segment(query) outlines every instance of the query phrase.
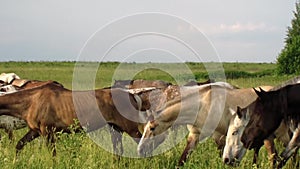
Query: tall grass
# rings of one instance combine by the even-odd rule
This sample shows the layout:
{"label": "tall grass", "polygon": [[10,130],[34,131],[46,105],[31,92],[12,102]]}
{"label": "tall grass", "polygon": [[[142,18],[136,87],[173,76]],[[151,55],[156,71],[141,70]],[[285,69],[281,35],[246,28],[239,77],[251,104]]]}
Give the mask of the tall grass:
{"label": "tall grass", "polygon": [[[46,168],[92,168],[113,168],[117,169],[122,168],[130,168],[134,169],[149,168],[169,168],[173,169],[176,165],[185,146],[186,140],[182,141],[173,148],[157,156],[146,158],[132,158],[124,157],[119,159],[114,155],[100,147],[94,142],[84,133],[69,134],[59,133],[57,137],[57,157],[52,158],[51,152],[47,147],[43,138],[37,139],[26,145],[16,161],[15,158],[15,146],[18,140],[26,133],[27,128],[15,131],[15,140],[10,143],[4,131],[0,131],[2,138],[0,142],[0,165],[2,169],[21,168],[31,168],[35,169]],[[68,88],[72,88],[73,71],[75,63],[71,62],[5,62],[0,64],[0,72],[14,72],[23,78],[29,79],[46,80],[55,80],[61,83]],[[276,66],[272,64],[229,63],[223,64],[226,72],[231,72],[234,77],[226,79],[228,83],[242,87],[251,87],[265,85],[276,85],[292,77],[293,76],[286,76],[280,77],[273,74],[271,70]],[[220,153],[215,144],[210,138],[199,145],[190,156],[183,168],[198,168],[205,169],[216,168],[214,169],[233,168],[228,166],[224,165],[220,157]],[[143,68],[147,68],[135,74],[134,79],[144,78],[142,79],[158,79],[178,83],[175,79],[179,79],[183,82],[193,77],[190,75],[181,75],[181,77],[174,77],[162,70],[156,69],[151,69],[151,67],[157,67],[162,66],[167,70],[180,73],[175,64],[169,64],[152,66],[154,65],[128,63],[122,67],[123,71],[137,70]],[[97,72],[95,84],[96,88],[106,87],[113,83],[113,77],[115,69],[119,66],[119,63],[101,63]],[[201,76],[197,77],[197,74],[206,74],[203,64],[199,63],[186,63],[194,74],[197,80],[202,81],[207,80]],[[258,168],[252,164],[253,151],[248,151],[245,157],[238,168]],[[269,164],[266,152],[264,148],[260,151],[259,166],[262,168],[269,168]],[[124,145],[131,145],[134,151],[137,145],[132,139],[127,136],[124,141]],[[291,169],[296,167],[289,162],[285,168]],[[100,131],[104,136],[107,135],[107,127]],[[245,72],[252,75],[244,78],[241,72]],[[170,139],[165,144],[172,144],[172,135]],[[280,143],[276,143],[278,149],[282,150]],[[261,76],[252,76],[254,74],[261,74]],[[108,140],[111,138],[100,138],[104,140]]]}

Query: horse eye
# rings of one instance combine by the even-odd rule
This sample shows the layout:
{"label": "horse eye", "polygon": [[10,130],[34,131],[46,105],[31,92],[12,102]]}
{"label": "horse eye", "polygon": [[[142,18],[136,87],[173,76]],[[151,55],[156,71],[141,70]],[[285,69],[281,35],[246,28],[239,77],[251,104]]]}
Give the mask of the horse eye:
{"label": "horse eye", "polygon": [[237,135],[238,134],[238,130],[237,130],[233,132],[232,135]]}
{"label": "horse eye", "polygon": [[155,129],[155,127],[150,127],[150,131],[154,131]]}

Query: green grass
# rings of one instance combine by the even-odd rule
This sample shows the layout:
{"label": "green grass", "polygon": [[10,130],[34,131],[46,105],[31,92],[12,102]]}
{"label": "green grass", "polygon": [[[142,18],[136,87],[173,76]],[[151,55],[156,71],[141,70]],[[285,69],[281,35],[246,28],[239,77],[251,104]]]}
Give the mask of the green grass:
{"label": "green grass", "polygon": [[[57,157],[52,158],[51,153],[45,145],[43,139],[37,139],[25,146],[17,161],[14,162],[15,154],[15,146],[17,142],[25,133],[28,130],[25,128],[14,132],[15,136],[15,140],[10,144],[6,134],[1,130],[2,138],[0,142],[0,166],[5,169],[16,168],[57,168],[61,169],[68,168],[113,168],[117,169],[122,168],[138,169],[145,168],[174,168],[185,146],[185,139],[176,146],[165,153],[149,158],[143,158],[141,159],[124,157],[117,160],[116,156],[106,151],[95,143],[84,133],[70,134],[59,134],[57,144]],[[157,64],[153,63],[141,64],[129,63],[125,64],[113,63],[103,63],[99,64],[96,63],[76,65],[88,72],[96,71],[96,77],[94,83],[95,88],[100,88],[110,86],[116,80],[125,78],[130,75],[135,79],[143,78],[151,80],[158,79],[181,84],[194,77],[199,81],[204,81],[206,71],[203,64],[199,63],[175,64]],[[4,62],[0,64],[0,72],[14,72],[24,79],[50,80],[55,80],[61,83],[66,87],[71,89],[75,62]],[[264,63],[224,63],[225,72],[232,74],[226,81],[234,85],[241,87],[251,87],[265,85],[276,85],[294,76],[277,76],[274,74],[276,65]],[[214,169],[233,168],[223,164],[215,144],[210,138],[208,140],[198,145],[183,168],[198,168],[205,169],[216,168]],[[257,168],[252,163],[253,151],[248,151],[245,157],[238,168]],[[269,168],[268,159],[264,148],[260,151],[259,164],[261,168]],[[130,145],[135,151],[136,145],[130,138],[126,137],[123,145]],[[193,74],[180,70],[187,66]],[[294,168],[290,161],[285,168],[290,169]],[[213,67],[213,63],[206,63],[205,65]],[[171,144],[172,138],[164,144]],[[282,147],[278,143],[277,147],[282,151]],[[99,132],[108,134],[105,129]],[[92,74],[87,74],[85,78],[92,76]],[[100,138],[109,141],[110,138]],[[95,66],[100,66],[95,71]]]}

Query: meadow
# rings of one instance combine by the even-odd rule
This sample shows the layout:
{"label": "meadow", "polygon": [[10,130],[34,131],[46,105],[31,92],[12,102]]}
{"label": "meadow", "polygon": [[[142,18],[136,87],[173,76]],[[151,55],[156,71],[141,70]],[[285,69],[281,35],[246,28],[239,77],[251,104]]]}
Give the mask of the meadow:
{"label": "meadow", "polygon": [[[26,145],[16,161],[14,161],[15,155],[15,146],[17,142],[25,133],[28,130],[25,128],[14,132],[14,141],[10,142],[6,134],[1,129],[0,133],[2,137],[0,144],[0,167],[4,169],[17,168],[31,168],[35,169],[44,168],[106,168],[113,168],[117,169],[122,168],[138,169],[145,168],[174,168],[187,142],[183,140],[173,148],[163,153],[153,157],[145,158],[135,158],[123,157],[119,159],[114,155],[100,147],[84,133],[75,133],[69,134],[59,133],[56,146],[57,150],[57,156],[52,158],[51,153],[45,145],[43,138],[37,139]],[[80,64],[73,62],[2,62],[0,65],[0,72],[13,72],[25,79],[48,80],[54,80],[60,82],[67,88],[72,89],[73,79],[74,67],[81,68],[90,72],[96,71],[95,79],[94,84],[94,88],[101,88],[110,86],[116,80],[127,77],[126,75],[134,74],[133,79],[145,79],[152,80],[156,79],[168,81],[177,84],[183,84],[193,78],[198,81],[205,81],[209,76],[206,71],[206,66],[210,67],[214,67],[214,63],[168,63],[126,63],[120,64],[116,62],[102,63],[84,63]],[[277,85],[295,76],[292,75],[286,76],[278,76],[275,72],[276,65],[271,63],[223,63],[224,72],[226,76],[226,81],[241,88],[252,87],[263,85]],[[220,169],[227,168],[234,168],[223,164],[219,152],[215,143],[210,138],[197,146],[196,150],[192,153],[187,162],[182,168]],[[242,168],[249,169],[258,167],[252,164],[253,151],[248,151],[238,168]],[[263,147],[259,155],[259,168],[269,168],[268,158],[265,150]],[[136,150],[136,145],[130,138],[125,137],[124,145],[127,144]],[[220,72],[218,67],[211,75],[218,80]],[[284,167],[288,169],[296,168],[290,162]],[[282,144],[276,143],[279,153],[282,149]],[[179,68],[184,67],[193,73],[184,72]],[[107,135],[108,130],[102,129],[101,133]],[[165,144],[172,144],[172,138],[170,138]],[[109,141],[110,138],[100,138]],[[89,76],[93,76],[92,72]]]}

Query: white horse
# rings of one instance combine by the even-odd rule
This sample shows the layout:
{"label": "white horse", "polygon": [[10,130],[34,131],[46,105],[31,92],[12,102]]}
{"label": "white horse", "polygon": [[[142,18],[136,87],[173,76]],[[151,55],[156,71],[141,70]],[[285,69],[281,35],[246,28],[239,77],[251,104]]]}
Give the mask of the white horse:
{"label": "white horse", "polygon": [[[179,166],[183,165],[189,155],[198,143],[200,141],[212,135],[212,134],[221,136],[226,134],[230,120],[233,116],[230,111],[230,108],[247,105],[256,99],[255,94],[251,89],[236,89],[228,88],[228,85],[212,83],[210,84],[197,87],[186,88],[182,88],[181,93],[181,97],[168,102],[166,108],[158,112],[158,116],[148,122],[144,128],[144,132],[137,149],[140,155],[144,155],[147,153],[151,153],[155,147],[165,139],[165,135],[164,132],[168,130],[173,124],[184,124],[188,125],[189,134],[187,140],[187,146],[182,154],[178,164]],[[264,87],[265,90],[272,88],[271,86]]]}

